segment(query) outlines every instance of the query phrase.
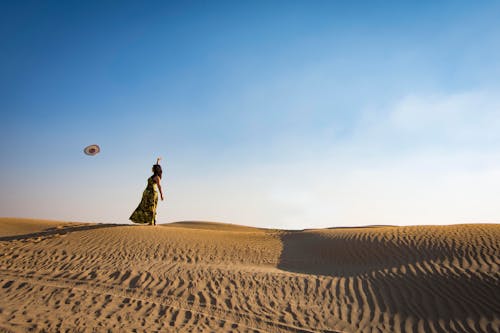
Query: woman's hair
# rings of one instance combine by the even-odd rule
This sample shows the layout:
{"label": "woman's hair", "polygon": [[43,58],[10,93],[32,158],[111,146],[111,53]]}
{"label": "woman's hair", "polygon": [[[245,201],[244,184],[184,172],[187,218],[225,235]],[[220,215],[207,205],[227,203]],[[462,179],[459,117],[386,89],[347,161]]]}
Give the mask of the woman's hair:
{"label": "woman's hair", "polygon": [[152,173],[153,171],[154,176],[158,176],[160,179],[162,176],[162,169],[160,165],[158,164],[154,164],[152,168]]}

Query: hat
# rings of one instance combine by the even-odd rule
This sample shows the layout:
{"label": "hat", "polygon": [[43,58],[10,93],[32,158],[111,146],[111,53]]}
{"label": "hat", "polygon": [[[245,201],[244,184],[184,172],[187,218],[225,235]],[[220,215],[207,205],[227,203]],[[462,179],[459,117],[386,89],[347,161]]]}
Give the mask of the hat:
{"label": "hat", "polygon": [[83,152],[87,155],[93,156],[99,153],[100,151],[100,147],[96,144],[92,144],[94,145],[90,145],[84,148]]}

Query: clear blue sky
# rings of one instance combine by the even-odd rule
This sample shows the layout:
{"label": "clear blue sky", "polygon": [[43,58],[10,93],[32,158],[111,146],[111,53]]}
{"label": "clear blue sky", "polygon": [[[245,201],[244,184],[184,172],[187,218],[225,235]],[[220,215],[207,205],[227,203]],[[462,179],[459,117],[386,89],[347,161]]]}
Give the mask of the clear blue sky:
{"label": "clear blue sky", "polygon": [[[164,157],[166,200],[159,205],[158,216],[160,223],[194,219],[283,228],[300,228],[368,224],[404,224],[498,222],[500,217],[500,20],[499,1],[42,1],[3,1],[0,6],[0,105],[1,115],[0,216],[11,216],[125,223],[138,203],[156,156]],[[83,155],[82,148],[94,142],[100,145],[103,152],[94,158]]]}

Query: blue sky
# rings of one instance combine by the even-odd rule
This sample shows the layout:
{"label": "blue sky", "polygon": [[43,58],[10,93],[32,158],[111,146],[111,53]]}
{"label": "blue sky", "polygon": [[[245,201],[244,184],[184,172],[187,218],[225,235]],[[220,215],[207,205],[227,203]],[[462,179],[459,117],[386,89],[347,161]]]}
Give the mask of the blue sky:
{"label": "blue sky", "polygon": [[[0,94],[1,126],[0,215],[124,223],[137,204],[156,156],[164,156],[166,200],[158,207],[159,221],[208,220],[269,227],[300,228],[376,224],[406,224],[498,222],[500,193],[500,96],[499,2],[423,1],[155,1],[140,2],[92,1],[20,1],[0,4]],[[83,155],[82,148],[92,143],[100,144],[103,152],[94,158]]]}

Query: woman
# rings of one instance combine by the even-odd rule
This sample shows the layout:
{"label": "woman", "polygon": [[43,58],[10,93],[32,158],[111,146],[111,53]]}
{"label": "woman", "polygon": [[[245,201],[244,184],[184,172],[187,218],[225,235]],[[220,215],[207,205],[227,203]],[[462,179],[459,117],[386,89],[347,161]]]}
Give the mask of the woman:
{"label": "woman", "polygon": [[159,191],[161,200],[163,201],[163,194],[160,182],[162,175],[162,169],[158,162],[162,159],[158,158],[156,164],[152,168],[153,175],[149,178],[148,177],[147,186],[143,193],[142,199],[140,203],[136,209],[129,218],[132,222],[137,223],[143,224],[156,225],[156,212],[158,197],[157,188]]}

